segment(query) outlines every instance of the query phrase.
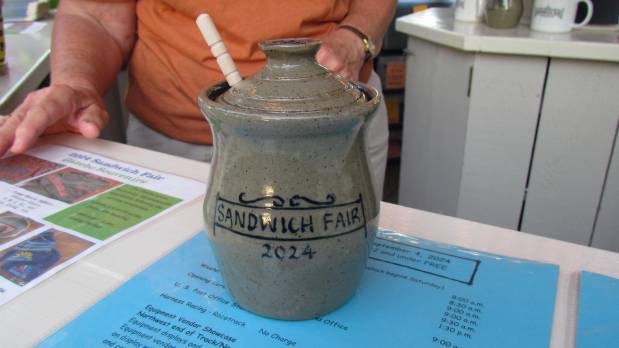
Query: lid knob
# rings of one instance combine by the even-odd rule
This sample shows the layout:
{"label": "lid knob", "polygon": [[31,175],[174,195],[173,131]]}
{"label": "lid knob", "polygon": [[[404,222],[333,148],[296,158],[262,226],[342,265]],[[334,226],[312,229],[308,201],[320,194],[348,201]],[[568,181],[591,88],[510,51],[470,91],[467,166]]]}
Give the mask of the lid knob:
{"label": "lid knob", "polygon": [[258,45],[267,54],[267,65],[253,77],[245,79],[225,92],[218,100],[225,104],[241,108],[262,111],[268,113],[283,113],[288,116],[299,113],[318,112],[337,113],[337,110],[347,109],[366,102],[365,94],[352,83],[335,74],[316,62],[315,56],[321,45],[320,41],[307,38],[293,38],[264,41]]}
{"label": "lid knob", "polygon": [[295,38],[291,39],[280,39],[270,40],[259,43],[259,47],[267,56],[267,64],[265,68],[262,72],[277,78],[283,77],[292,78],[301,78],[319,75],[323,75],[327,72],[326,69],[317,63],[314,58],[321,45],[321,41],[307,38]]}

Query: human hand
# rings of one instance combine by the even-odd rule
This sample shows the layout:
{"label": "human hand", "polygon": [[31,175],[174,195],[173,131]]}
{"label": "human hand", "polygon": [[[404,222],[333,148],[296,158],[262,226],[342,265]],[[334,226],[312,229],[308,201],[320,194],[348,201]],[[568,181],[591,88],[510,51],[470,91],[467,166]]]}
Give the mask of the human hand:
{"label": "human hand", "polygon": [[362,40],[356,35],[349,30],[343,29],[337,29],[331,33],[326,38],[322,40],[322,45],[316,55],[317,62],[337,74],[348,80],[358,80],[360,71],[364,64],[365,56],[365,50]]}
{"label": "human hand", "polygon": [[104,108],[102,98],[96,91],[84,88],[78,88],[60,84],[35,91],[29,94],[24,102],[19,106],[8,116],[0,116],[0,156],[4,155],[9,149],[14,153],[23,153],[33,146],[38,137],[43,134],[51,134],[65,132],[71,132],[78,133],[88,138],[97,138],[108,119],[108,115]]}

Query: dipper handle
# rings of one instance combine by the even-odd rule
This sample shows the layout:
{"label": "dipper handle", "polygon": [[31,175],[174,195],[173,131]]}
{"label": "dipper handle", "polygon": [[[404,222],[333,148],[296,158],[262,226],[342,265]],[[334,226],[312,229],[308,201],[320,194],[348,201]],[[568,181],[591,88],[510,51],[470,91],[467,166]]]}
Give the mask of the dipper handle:
{"label": "dipper handle", "polygon": [[221,38],[219,33],[216,28],[214,23],[209,15],[205,13],[198,15],[196,23],[203,37],[210,48],[212,53],[216,58],[218,64],[228,83],[232,87],[243,79],[242,78],[239,73]]}

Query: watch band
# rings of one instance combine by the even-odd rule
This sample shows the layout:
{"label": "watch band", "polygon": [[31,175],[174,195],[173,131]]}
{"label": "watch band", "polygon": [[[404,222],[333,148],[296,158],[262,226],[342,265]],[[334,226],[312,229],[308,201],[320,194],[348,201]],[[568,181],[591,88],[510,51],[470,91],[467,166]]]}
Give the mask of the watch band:
{"label": "watch band", "polygon": [[359,37],[362,41],[364,45],[365,54],[364,63],[375,57],[377,53],[375,44],[371,40],[368,35],[367,35],[359,29],[353,26],[344,24],[338,26],[338,28],[345,29],[350,31]]}

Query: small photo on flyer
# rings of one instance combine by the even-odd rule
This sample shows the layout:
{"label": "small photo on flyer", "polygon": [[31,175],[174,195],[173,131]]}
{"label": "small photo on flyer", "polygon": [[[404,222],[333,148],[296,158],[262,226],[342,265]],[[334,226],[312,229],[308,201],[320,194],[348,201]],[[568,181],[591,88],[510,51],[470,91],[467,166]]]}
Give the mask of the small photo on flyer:
{"label": "small photo on flyer", "polygon": [[0,246],[6,243],[32,231],[42,226],[42,224],[26,217],[9,211],[0,213]]}
{"label": "small photo on flyer", "polygon": [[24,183],[20,186],[25,189],[53,199],[59,200],[70,204],[75,203],[119,185],[120,182],[93,174],[81,171],[73,168],[68,167],[63,169]]}
{"label": "small photo on flyer", "polygon": [[0,275],[14,283],[21,286],[25,285],[43,274],[52,268],[79,254],[94,244],[92,242],[79,238],[70,234],[52,229],[50,229],[31,238],[8,249],[0,255]]}
{"label": "small photo on flyer", "polygon": [[14,156],[0,159],[0,180],[8,183],[13,184],[41,175],[57,169],[63,167],[62,165],[34,157],[29,155],[16,155]]}

